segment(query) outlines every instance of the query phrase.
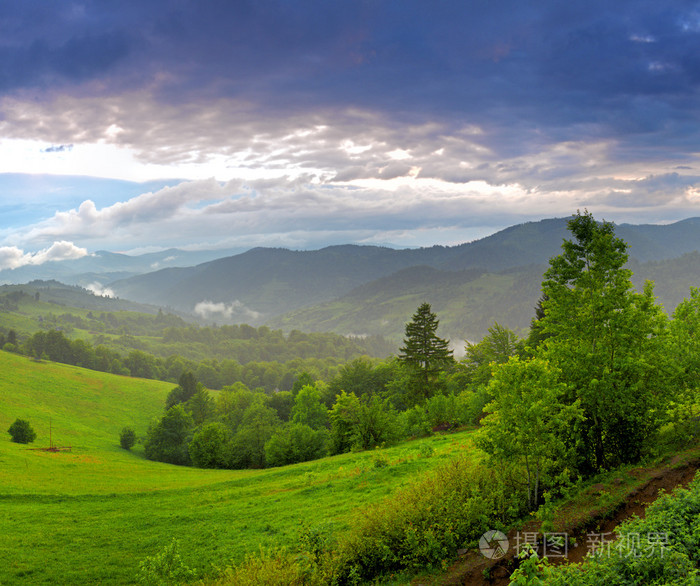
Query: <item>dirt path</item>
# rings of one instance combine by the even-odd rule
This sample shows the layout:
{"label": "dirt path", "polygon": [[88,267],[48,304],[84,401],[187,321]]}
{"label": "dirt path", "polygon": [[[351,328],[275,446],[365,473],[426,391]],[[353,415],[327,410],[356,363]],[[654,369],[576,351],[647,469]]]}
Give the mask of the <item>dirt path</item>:
{"label": "dirt path", "polygon": [[[624,503],[610,515],[594,514],[584,519],[566,520],[566,514],[560,516],[557,531],[566,535],[566,550],[550,550],[548,557],[552,564],[581,562],[591,549],[614,538],[614,529],[622,522],[634,515],[643,518],[647,506],[658,498],[660,489],[669,492],[678,486],[686,486],[694,477],[700,464],[700,458],[696,457],[681,464],[673,459],[667,466],[653,469],[637,468],[628,473],[633,476],[647,479],[640,487],[628,493]],[[541,542],[540,522],[532,520],[519,531],[511,530],[508,535],[509,549],[505,556],[497,560],[489,560],[477,551],[467,551],[443,576],[420,577],[412,581],[412,586],[454,586],[458,585],[479,586],[503,586],[509,583],[510,575],[517,567],[516,551],[517,547],[539,536]],[[587,488],[593,508],[605,489],[604,485],[595,485]],[[538,547],[540,555],[543,551],[541,543]],[[621,484],[623,479],[615,479]]]}

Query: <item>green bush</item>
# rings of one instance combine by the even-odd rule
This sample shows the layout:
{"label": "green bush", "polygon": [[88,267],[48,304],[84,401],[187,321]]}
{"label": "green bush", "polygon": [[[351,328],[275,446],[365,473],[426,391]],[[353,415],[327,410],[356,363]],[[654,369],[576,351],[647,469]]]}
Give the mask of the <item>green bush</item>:
{"label": "green bush", "polygon": [[28,421],[17,418],[7,431],[11,436],[11,441],[24,444],[33,442],[36,438],[36,434]]}
{"label": "green bush", "polygon": [[487,469],[481,468],[464,459],[456,459],[441,466],[426,478],[398,492],[392,498],[368,510],[353,524],[354,528],[345,543],[340,546],[337,571],[340,581],[346,583],[355,579],[370,580],[389,572],[420,569],[443,566],[457,555],[457,550],[475,543],[484,532],[524,511],[524,503],[511,501],[513,492],[498,483]]}
{"label": "green bush", "polygon": [[195,578],[195,572],[188,567],[183,563],[178,551],[178,541],[174,539],[170,544],[166,546],[158,553],[152,556],[146,557],[139,565],[139,572],[137,576],[137,582],[146,586],[172,586],[192,582]]}
{"label": "green bush", "polygon": [[305,569],[300,556],[291,554],[284,550],[270,551],[261,549],[260,553],[253,555],[247,555],[243,563],[235,567],[227,569],[218,580],[214,582],[214,586],[307,586],[314,583],[310,578],[309,572]]}
{"label": "green bush", "polygon": [[417,405],[412,408],[399,414],[404,437],[424,437],[431,434],[431,426],[425,408],[419,405]]}
{"label": "green bush", "polygon": [[325,456],[327,452],[327,446],[328,431],[324,429],[315,430],[306,424],[298,423],[289,423],[277,429],[265,445],[265,458],[268,466],[279,466],[312,460]]}
{"label": "green bush", "polygon": [[452,427],[458,423],[457,414],[455,407],[455,397],[452,395],[436,395],[426,400],[426,409],[428,418],[431,428],[440,427]]}
{"label": "green bush", "polygon": [[136,436],[135,432],[132,428],[128,427],[124,427],[120,434],[120,446],[124,449],[129,450],[135,444],[136,440]]}
{"label": "green bush", "polygon": [[700,473],[687,489],[679,488],[669,495],[663,495],[648,507],[644,519],[634,518],[622,524],[618,529],[619,538],[583,563],[552,567],[538,558],[535,554],[529,554],[512,577],[512,584],[523,586],[545,585],[558,586],[591,586],[601,584],[608,586],[620,586],[632,584],[651,584],[659,586],[688,586],[700,584]]}

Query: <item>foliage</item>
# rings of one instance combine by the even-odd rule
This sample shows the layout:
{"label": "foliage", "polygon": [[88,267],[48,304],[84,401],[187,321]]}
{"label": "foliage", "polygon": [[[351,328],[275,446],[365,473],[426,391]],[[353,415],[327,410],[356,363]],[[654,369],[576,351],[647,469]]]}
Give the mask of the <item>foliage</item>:
{"label": "foliage", "polygon": [[668,406],[668,414],[671,425],[666,430],[674,447],[684,447],[696,440],[700,431],[700,387],[698,383],[700,372],[700,289],[691,287],[690,296],[681,302],[676,308],[669,326],[669,352],[676,370],[673,374],[674,388],[673,396]]}
{"label": "foliage", "polygon": [[17,418],[11,425],[8,430],[12,442],[25,444],[33,442],[36,438],[36,434],[28,421]]}
{"label": "foliage", "polygon": [[533,511],[538,505],[541,492],[553,480],[552,471],[562,473],[567,461],[566,444],[567,431],[582,417],[578,401],[571,405],[562,404],[567,385],[559,381],[561,374],[542,359],[521,360],[515,356],[506,363],[497,367],[488,388],[495,399],[485,407],[486,414],[476,443],[488,454],[494,469],[508,470],[508,474],[523,475],[527,489],[528,508]]}
{"label": "foliage", "polygon": [[434,385],[442,371],[449,368],[453,364],[454,360],[447,341],[437,336],[436,332],[439,325],[439,321],[428,303],[422,303],[405,327],[404,346],[400,348],[399,361],[406,366],[411,374],[411,388],[407,391],[414,403],[434,395]]}
{"label": "foliage", "polygon": [[294,397],[291,391],[278,391],[269,396],[267,401],[268,405],[276,411],[279,418],[285,422],[290,420],[293,406],[294,404]]}
{"label": "foliage", "polygon": [[264,405],[262,401],[255,401],[244,411],[241,423],[233,437],[231,449],[231,466],[235,468],[263,468],[265,464],[265,445],[271,438],[275,430],[281,423],[274,410]]}
{"label": "foliage", "polygon": [[138,583],[147,586],[167,586],[190,583],[196,576],[195,572],[184,564],[178,551],[179,545],[178,541],[174,539],[170,544],[165,546],[162,550],[155,555],[146,557],[139,565],[139,572],[137,576]]}
{"label": "foliage", "polygon": [[461,362],[466,366],[467,376],[470,383],[476,386],[488,384],[491,378],[493,366],[507,362],[512,356],[522,356],[524,352],[524,342],[512,331],[496,322],[488,330],[488,334],[478,343],[467,343],[465,347],[465,356]]}
{"label": "foliage", "polygon": [[613,542],[595,544],[599,547],[582,563],[552,567],[538,559],[536,554],[531,553],[523,566],[512,575],[511,583],[526,586],[544,585],[557,586],[591,586],[601,584],[612,586],[625,586],[629,584],[652,584],[660,586],[686,586],[697,585],[700,580],[700,474],[695,479],[687,489],[679,488],[672,493],[663,495],[648,507],[644,519],[632,518],[617,528],[618,538]]}
{"label": "foliage", "polygon": [[313,385],[305,384],[299,391],[294,400],[294,404],[291,413],[291,418],[294,423],[306,425],[313,429],[325,428],[328,422],[328,411],[325,405],[322,403],[320,391]]}
{"label": "foliage", "polygon": [[[53,314],[47,304],[33,302],[27,294],[19,296],[23,309],[45,308],[46,313],[33,316],[39,321],[29,326],[43,331],[35,331],[20,345],[14,329],[6,335],[0,330],[0,348],[20,352],[38,359],[45,359],[102,371],[174,382],[184,373],[189,371],[207,387],[216,389],[241,381],[251,388],[260,386],[268,390],[290,390],[297,371],[305,369],[317,369],[328,378],[332,377],[339,362],[365,355],[386,356],[392,351],[387,342],[320,333],[304,334],[295,331],[286,336],[280,331],[265,327],[255,328],[246,325],[224,326],[217,328],[191,326],[178,317],[162,313],[158,316],[122,311],[96,313],[68,307],[71,313]],[[179,397],[176,391],[168,405],[186,401],[189,396]],[[13,306],[13,311],[20,311],[19,306]]]}
{"label": "foliage", "polygon": [[380,446],[390,445],[398,440],[401,432],[398,422],[398,415],[388,402],[377,396],[365,397],[359,403],[356,422],[352,433],[353,441],[353,447],[365,450]]}
{"label": "foliage", "polygon": [[169,394],[166,400],[166,410],[179,403],[186,403],[199,389],[201,385],[198,384],[194,374],[190,371],[185,371],[180,376],[178,382],[178,386],[173,389]]}
{"label": "foliage", "polygon": [[192,416],[179,404],[170,408],[160,420],[149,427],[144,445],[145,454],[148,459],[175,464],[185,465],[190,463],[188,448],[194,426]]}
{"label": "foliage", "polygon": [[403,435],[408,438],[417,437],[424,437],[430,435],[432,428],[426,412],[425,408],[419,405],[417,405],[412,408],[401,412],[400,419],[403,430]]}
{"label": "foliage", "polygon": [[614,226],[608,222],[597,223],[589,213],[579,214],[567,223],[574,239],[564,241],[561,254],[551,259],[543,284],[545,317],[540,321],[543,335],[548,336],[539,350],[540,354],[562,371],[562,380],[571,388],[567,401],[570,405],[579,400],[586,422],[578,427],[570,447],[578,452],[578,469],[587,474],[639,459],[647,440],[658,427],[665,400],[664,374],[667,361],[662,350],[666,319],[660,307],[656,305],[651,286],[646,286],[641,294],[632,290],[631,271],[623,267],[627,260],[626,244],[614,235]]}
{"label": "foliage", "polygon": [[330,423],[330,450],[331,454],[337,454],[350,451],[355,442],[356,436],[356,427],[359,421],[360,401],[354,393],[348,393],[343,391],[336,397],[336,401],[329,413]]}
{"label": "foliage", "polygon": [[393,377],[395,368],[393,361],[384,361],[378,363],[365,356],[353,360],[341,366],[336,376],[329,381],[329,393],[333,398],[342,391],[353,393],[358,397],[368,394],[382,394]]}
{"label": "foliage", "polygon": [[391,499],[368,509],[357,521],[347,540],[339,546],[338,574],[341,580],[353,577],[366,581],[390,572],[440,567],[454,556],[457,550],[473,542],[498,519],[507,520],[512,513],[507,510],[509,497],[504,495],[489,471],[463,459],[456,458],[438,467],[433,473],[396,493]]}
{"label": "foliage", "polygon": [[136,442],[136,434],[134,430],[130,427],[124,427],[120,433],[120,445],[124,450],[129,450],[133,447]]}
{"label": "foliage", "polygon": [[267,550],[262,547],[257,554],[248,554],[243,563],[235,567],[226,569],[220,579],[214,582],[214,586],[311,586],[315,584],[324,584],[328,582],[316,582],[301,562],[300,555],[289,553],[286,549],[274,550]]}
{"label": "foliage", "polygon": [[230,457],[229,454],[229,431],[226,426],[218,422],[213,422],[205,425],[195,432],[188,446],[189,455],[192,462],[195,466],[202,468],[224,468],[228,466]]}
{"label": "foliage", "polygon": [[213,417],[215,410],[215,402],[211,397],[209,391],[201,386],[187,401],[184,405],[185,409],[191,414],[195,425],[200,426]]}
{"label": "foliage", "polygon": [[325,456],[327,452],[326,448],[328,433],[326,429],[315,429],[303,423],[288,423],[275,431],[265,445],[265,457],[267,466],[280,466],[317,459]]}

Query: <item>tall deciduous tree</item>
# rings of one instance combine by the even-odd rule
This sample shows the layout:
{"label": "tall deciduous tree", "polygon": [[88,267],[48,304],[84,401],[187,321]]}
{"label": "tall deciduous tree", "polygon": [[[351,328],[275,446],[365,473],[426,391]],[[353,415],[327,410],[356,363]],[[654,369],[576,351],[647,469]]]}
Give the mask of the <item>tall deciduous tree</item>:
{"label": "tall deciduous tree", "polygon": [[318,429],[326,427],[328,420],[328,409],[322,401],[321,392],[313,385],[305,385],[296,395],[291,413],[291,418],[294,423],[307,425],[313,429]]}
{"label": "tall deciduous tree", "polygon": [[529,510],[535,509],[546,480],[551,480],[550,472],[557,467],[563,468],[566,461],[566,437],[568,431],[582,416],[578,401],[569,406],[563,403],[566,386],[560,379],[560,373],[544,360],[537,358],[525,361],[513,356],[507,363],[496,366],[489,388],[494,400],[484,408],[487,415],[481,422],[483,426],[477,441],[478,445],[487,452],[498,468],[514,468],[516,473],[523,471],[527,487]]}
{"label": "tall deciduous tree", "polygon": [[656,305],[651,284],[647,284],[642,293],[634,292],[631,280],[631,271],[624,266],[628,258],[626,243],[614,235],[614,226],[607,222],[598,222],[588,212],[576,214],[567,224],[574,238],[564,241],[561,254],[551,259],[543,284],[543,307],[545,315],[539,322],[544,340],[539,349],[542,355],[561,370],[563,379],[570,389],[569,404],[579,399],[586,421],[578,427],[577,447],[580,471],[588,473],[638,459],[648,436],[655,428],[657,414],[663,409],[663,362],[660,344],[667,321],[660,307]]}
{"label": "tall deciduous tree", "polygon": [[670,418],[674,425],[674,443],[679,446],[683,446],[693,441],[700,431],[700,367],[700,289],[691,286],[690,295],[675,308],[669,329],[670,333],[668,349],[676,370],[673,377],[674,392],[669,407]]}
{"label": "tall deciduous tree", "polygon": [[429,303],[423,303],[419,307],[409,323],[405,327],[404,346],[400,348],[399,361],[408,367],[416,387],[414,393],[418,396],[414,397],[419,401],[432,396],[432,388],[440,372],[454,364],[453,351],[449,349],[447,341],[437,336],[439,322]]}
{"label": "tall deciduous tree", "polygon": [[190,461],[188,446],[194,427],[194,422],[191,416],[181,404],[172,406],[161,419],[149,428],[144,446],[145,455],[148,459],[183,465],[188,465]]}

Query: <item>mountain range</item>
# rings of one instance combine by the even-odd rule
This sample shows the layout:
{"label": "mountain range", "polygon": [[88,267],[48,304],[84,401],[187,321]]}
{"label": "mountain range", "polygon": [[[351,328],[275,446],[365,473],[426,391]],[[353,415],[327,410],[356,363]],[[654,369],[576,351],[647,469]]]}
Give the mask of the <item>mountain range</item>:
{"label": "mountain range", "polygon": [[[135,257],[105,253],[62,263],[47,263],[61,267],[24,267],[25,271],[0,271],[0,282],[19,278],[46,278],[30,269],[64,271],[63,277],[53,273],[50,278],[85,286],[91,283],[121,298],[193,314],[208,323],[247,323],[307,331],[332,331],[344,334],[380,334],[400,342],[404,325],[421,302],[430,302],[441,321],[441,334],[458,345],[464,340],[479,340],[495,321],[522,333],[527,329],[540,293],[540,283],[549,258],[559,253],[562,240],[569,237],[566,217],[515,225],[483,239],[455,246],[406,249],[351,245],[334,246],[312,251],[299,251],[277,248],[257,248],[229,256],[223,251],[188,252],[175,250]],[[640,286],[647,278],[655,281],[658,298],[669,312],[688,292],[690,287],[700,283],[700,218],[692,218],[668,225],[616,225],[616,234],[628,243],[635,285]]]}

